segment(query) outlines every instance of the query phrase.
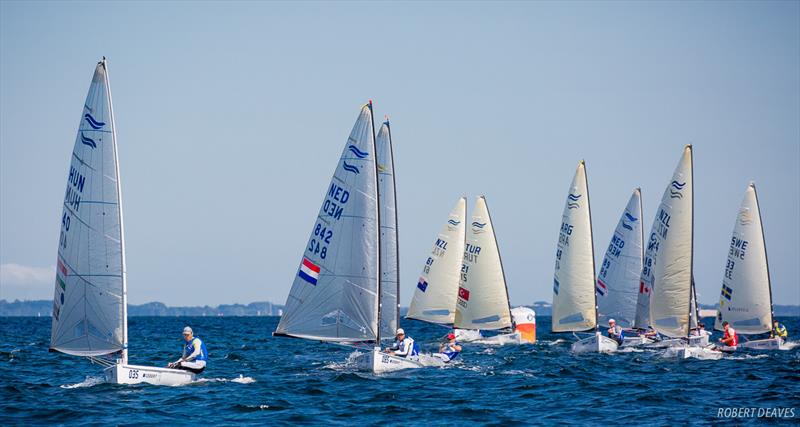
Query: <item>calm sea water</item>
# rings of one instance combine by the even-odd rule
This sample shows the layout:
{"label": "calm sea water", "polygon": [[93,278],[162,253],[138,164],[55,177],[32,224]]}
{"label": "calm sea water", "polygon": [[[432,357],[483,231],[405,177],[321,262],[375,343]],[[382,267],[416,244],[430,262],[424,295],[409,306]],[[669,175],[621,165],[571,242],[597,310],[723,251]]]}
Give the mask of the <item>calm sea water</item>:
{"label": "calm sea water", "polygon": [[[790,351],[736,354],[718,361],[669,359],[654,351],[637,351],[608,355],[572,355],[568,349],[573,336],[550,334],[549,317],[538,318],[539,341],[536,345],[495,347],[469,345],[456,363],[445,368],[412,370],[380,376],[355,372],[347,361],[353,349],[302,340],[270,337],[278,318],[130,318],[130,358],[133,363],[160,366],[179,357],[182,327],[188,324],[206,341],[210,356],[209,367],[198,382],[182,387],[120,386],[103,383],[101,368],[79,358],[48,352],[50,318],[0,318],[0,425],[38,424],[153,424],[162,422],[211,425],[237,423],[256,424],[408,425],[412,424],[440,425],[471,422],[497,425],[518,424],[637,424],[668,425],[716,423],[719,407],[794,408],[795,419],[781,422],[795,425],[800,417],[800,347]],[[411,336],[432,346],[445,329],[407,320],[404,325]],[[782,319],[794,334],[800,333],[800,318]],[[736,423],[760,422],[758,418],[745,418]]]}

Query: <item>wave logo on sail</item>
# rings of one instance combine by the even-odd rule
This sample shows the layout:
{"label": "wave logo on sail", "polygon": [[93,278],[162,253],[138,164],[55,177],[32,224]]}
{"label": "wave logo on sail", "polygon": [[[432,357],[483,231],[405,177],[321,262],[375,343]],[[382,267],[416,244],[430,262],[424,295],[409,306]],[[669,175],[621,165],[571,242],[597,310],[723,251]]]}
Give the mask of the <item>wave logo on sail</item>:
{"label": "wave logo on sail", "polygon": [[105,122],[100,122],[95,119],[90,113],[85,113],[84,118],[89,125],[91,127],[96,130],[101,129],[104,125],[105,127]]}
{"label": "wave logo on sail", "polygon": [[[624,216],[632,223],[638,221],[638,219],[627,212],[625,212]],[[623,220],[622,224],[623,228],[633,231],[633,226],[627,223],[626,223],[624,219]]]}
{"label": "wave logo on sail", "polygon": [[461,222],[453,219],[449,219],[451,220],[448,220],[448,223],[453,226],[458,226],[460,223]]}
{"label": "wave logo on sail", "polygon": [[342,166],[344,170],[357,174],[361,173],[360,172],[358,168],[356,166],[348,164],[346,161],[343,161],[343,166]]}
{"label": "wave logo on sail", "polygon": [[417,288],[420,289],[423,293],[426,292],[427,286],[428,286],[428,282],[422,277],[420,277],[417,286]]}
{"label": "wave logo on sail", "polygon": [[354,155],[360,159],[363,159],[367,157],[369,153],[368,152],[364,152],[360,150],[354,145],[348,145],[348,150],[354,154]]}
{"label": "wave logo on sail", "polygon": [[580,207],[580,205],[578,202],[582,195],[575,195],[571,193],[568,196],[568,209],[576,209]]}
{"label": "wave logo on sail", "polygon": [[680,183],[677,181],[673,180],[670,185],[671,185],[670,192],[670,196],[671,198],[675,198],[682,199],[683,196],[681,192],[686,184],[686,182],[682,183]]}
{"label": "wave logo on sail", "polygon": [[753,216],[749,209],[748,208],[744,208],[740,211],[739,220],[741,225],[748,225],[753,223]]}
{"label": "wave logo on sail", "polygon": [[486,223],[481,223],[477,221],[475,221],[471,224],[473,228],[473,232],[477,233],[481,233],[485,231],[484,228],[486,225]]}
{"label": "wave logo on sail", "polygon": [[96,149],[96,144],[94,140],[88,137],[86,137],[82,132],[81,134],[81,140],[82,144],[89,146],[94,149],[95,147]]}

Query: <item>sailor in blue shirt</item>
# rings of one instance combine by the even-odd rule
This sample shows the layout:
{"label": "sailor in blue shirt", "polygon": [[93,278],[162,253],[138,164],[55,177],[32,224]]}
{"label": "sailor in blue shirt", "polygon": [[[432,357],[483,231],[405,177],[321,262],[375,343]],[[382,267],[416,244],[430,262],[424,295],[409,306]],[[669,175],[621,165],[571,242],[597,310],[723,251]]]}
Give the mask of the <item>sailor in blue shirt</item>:
{"label": "sailor in blue shirt", "polygon": [[196,374],[202,373],[206,366],[208,355],[206,347],[203,341],[199,338],[193,336],[193,330],[188,326],[183,329],[183,336],[185,344],[181,358],[167,366],[170,368],[179,369],[190,371]]}
{"label": "sailor in blue shirt", "polygon": [[447,338],[447,342],[443,343],[440,347],[438,353],[433,354],[433,356],[447,363],[455,359],[462,350],[462,348],[456,341],[456,337],[454,333],[449,333],[446,338]]}
{"label": "sailor in blue shirt", "polygon": [[385,350],[388,354],[399,357],[402,357],[413,360],[417,360],[419,353],[419,347],[411,337],[407,337],[403,329],[399,327],[396,332],[396,340],[393,345]]}

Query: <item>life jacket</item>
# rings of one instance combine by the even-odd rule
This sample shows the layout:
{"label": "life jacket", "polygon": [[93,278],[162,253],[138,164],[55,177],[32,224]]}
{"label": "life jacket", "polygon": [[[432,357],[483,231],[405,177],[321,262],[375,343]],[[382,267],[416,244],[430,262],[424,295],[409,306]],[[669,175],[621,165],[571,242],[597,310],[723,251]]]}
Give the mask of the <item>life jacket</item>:
{"label": "life jacket", "polygon": [[731,337],[733,338],[733,339],[729,346],[734,347],[738,346],[738,337],[734,328],[730,327],[729,327],[725,330],[724,339],[727,339]]}
{"label": "life jacket", "polygon": [[399,351],[402,351],[405,347],[406,341],[410,341],[409,351],[406,355],[400,357],[406,357],[415,356],[419,355],[419,348],[417,344],[413,339],[409,337],[405,337],[402,341],[395,341],[393,348],[395,348]]}
{"label": "life jacket", "polygon": [[785,326],[779,323],[778,324],[778,325],[773,328],[773,334],[778,337],[784,338],[788,337],[788,332]]}
{"label": "life jacket", "polygon": [[206,347],[203,341],[197,337],[194,337],[191,341],[187,342],[184,349],[184,354],[187,356],[191,355],[194,351],[194,346],[195,342],[199,342],[200,348],[201,349],[200,354],[193,360],[198,361],[208,361],[208,355]]}
{"label": "life jacket", "polygon": [[451,361],[457,357],[460,352],[455,350],[453,346],[453,345],[457,345],[457,341],[456,343],[452,345],[449,343],[447,343],[444,349],[441,353],[443,354]]}

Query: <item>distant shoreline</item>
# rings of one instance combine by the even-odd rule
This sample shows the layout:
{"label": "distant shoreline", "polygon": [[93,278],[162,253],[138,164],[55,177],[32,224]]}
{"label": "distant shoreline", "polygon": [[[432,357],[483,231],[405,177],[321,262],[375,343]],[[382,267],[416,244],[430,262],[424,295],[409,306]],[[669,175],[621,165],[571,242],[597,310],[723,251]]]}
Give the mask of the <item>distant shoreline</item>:
{"label": "distant shoreline", "polygon": [[[209,306],[170,307],[160,302],[152,302],[139,305],[128,304],[128,317],[258,317],[281,316],[284,306],[267,302],[255,302],[247,304],[224,304],[213,307]],[[44,300],[16,301],[10,302],[3,299],[0,303],[0,317],[50,317],[52,308],[52,300]],[[775,305],[774,309],[776,317],[800,317],[800,305]],[[551,303],[539,301],[529,306],[535,310],[538,316],[547,317],[551,315]],[[700,304],[701,309],[715,311],[717,306]],[[407,311],[407,307],[401,307],[400,313],[403,317]]]}

